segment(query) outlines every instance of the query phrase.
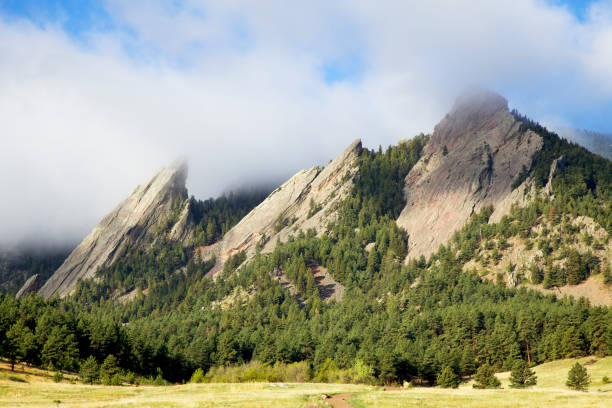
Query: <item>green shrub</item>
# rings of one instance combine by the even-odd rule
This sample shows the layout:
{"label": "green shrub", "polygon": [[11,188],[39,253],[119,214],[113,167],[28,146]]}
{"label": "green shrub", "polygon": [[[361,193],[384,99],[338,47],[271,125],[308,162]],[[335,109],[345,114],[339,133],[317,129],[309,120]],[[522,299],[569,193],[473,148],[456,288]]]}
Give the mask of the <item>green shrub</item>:
{"label": "green shrub", "polygon": [[152,382],[153,385],[160,386],[166,385],[169,383],[165,380],[164,380],[161,374],[158,374],[154,379]]}
{"label": "green shrub", "polygon": [[445,366],[443,370],[438,374],[437,379],[437,383],[440,387],[447,388],[457,388],[460,382],[460,378],[454,371],[450,366]]}
{"label": "green shrub", "polygon": [[204,382],[204,371],[201,369],[203,368],[197,368],[192,375],[189,381],[191,383],[200,383]]}
{"label": "green shrub", "polygon": [[[310,367],[307,361],[286,364],[281,362],[277,362],[273,365],[257,362],[259,361],[252,361],[247,364],[236,366],[232,366],[212,367],[203,378],[203,382],[227,382],[231,383],[246,382],[305,382],[311,379]],[[197,370],[192,376],[192,382],[196,376]]]}
{"label": "green shrub", "polygon": [[495,375],[494,369],[488,364],[484,364],[478,368],[477,372],[475,375],[475,382],[472,388],[483,389],[499,388],[502,385]]}
{"label": "green shrub", "polygon": [[335,362],[331,358],[327,358],[324,362],[316,375],[314,379],[315,382],[334,382],[333,379],[337,376],[338,369]]}
{"label": "green shrub", "polygon": [[110,385],[119,386],[123,383],[121,375],[119,373],[115,373],[111,378],[110,376]]}
{"label": "green shrub", "polygon": [[128,382],[130,384],[135,384],[136,380],[135,375],[133,372],[129,371],[126,376],[126,382]]}
{"label": "green shrub", "polygon": [[60,371],[56,371],[58,372],[55,372],[52,378],[54,382],[58,383],[62,381],[63,377],[63,375]]}

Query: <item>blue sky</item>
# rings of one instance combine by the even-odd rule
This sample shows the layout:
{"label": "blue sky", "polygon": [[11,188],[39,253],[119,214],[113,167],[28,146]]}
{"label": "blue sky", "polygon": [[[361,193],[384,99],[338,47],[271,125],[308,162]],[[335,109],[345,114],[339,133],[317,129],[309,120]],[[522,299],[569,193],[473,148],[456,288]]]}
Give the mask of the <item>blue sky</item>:
{"label": "blue sky", "polygon": [[568,8],[575,17],[581,21],[583,21],[586,19],[588,10],[592,3],[596,2],[596,0],[550,0],[550,3],[554,5],[564,6]]}
{"label": "blue sky", "polygon": [[113,20],[104,7],[104,2],[93,0],[1,0],[0,7],[5,18],[26,18],[41,26],[51,23],[60,23],[63,29],[77,41],[83,41],[88,32],[92,31],[109,30],[115,28]]}
{"label": "blue sky", "polygon": [[[612,0],[452,0],[431,0],[423,2],[351,0],[292,2],[277,0],[240,1],[188,0],[0,0],[0,123],[4,143],[0,153],[0,186],[5,195],[22,199],[0,201],[0,245],[4,236],[36,235],[44,224],[47,237],[82,236],[123,197],[162,165],[185,155],[192,166],[187,188],[197,197],[207,198],[230,188],[262,181],[282,181],[299,170],[328,162],[358,137],[369,147],[386,146],[424,131],[428,134],[449,109],[457,95],[470,86],[487,87],[507,97],[511,106],[554,130],[573,126],[612,134]],[[37,203],[45,196],[44,209]]]}

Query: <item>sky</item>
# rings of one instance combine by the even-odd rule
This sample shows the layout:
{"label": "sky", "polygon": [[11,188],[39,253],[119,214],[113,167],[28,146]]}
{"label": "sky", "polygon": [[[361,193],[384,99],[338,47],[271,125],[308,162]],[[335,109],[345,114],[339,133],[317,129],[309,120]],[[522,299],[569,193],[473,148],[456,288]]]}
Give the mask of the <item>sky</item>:
{"label": "sky", "polygon": [[268,1],[146,0],[0,0],[0,246],[32,239],[38,242],[77,242],[135,186],[146,182],[157,170],[180,156],[189,159],[188,190],[199,199],[217,196],[226,190],[282,181],[301,169],[325,164],[358,137],[368,147],[387,146],[433,128],[464,89],[475,86],[488,88],[504,95],[515,108],[553,129],[572,127],[612,133],[612,0],[590,1],[561,0],[379,1],[314,0],[307,2]]}

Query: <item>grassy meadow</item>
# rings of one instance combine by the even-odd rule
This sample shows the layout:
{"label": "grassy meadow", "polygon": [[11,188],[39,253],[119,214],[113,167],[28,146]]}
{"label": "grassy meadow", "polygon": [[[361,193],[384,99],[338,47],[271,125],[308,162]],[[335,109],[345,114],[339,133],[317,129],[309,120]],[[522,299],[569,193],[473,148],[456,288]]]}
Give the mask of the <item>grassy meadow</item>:
{"label": "grassy meadow", "polygon": [[516,390],[508,387],[509,373],[496,374],[502,383],[503,389],[495,390],[474,390],[469,382],[462,384],[458,390],[420,387],[397,390],[386,390],[381,387],[344,384],[276,384],[258,383],[236,384],[195,384],[164,386],[120,386],[84,385],[79,383],[74,376],[65,375],[61,383],[52,382],[52,373],[19,365],[13,374],[7,364],[0,364],[0,407],[219,407],[326,407],[325,396],[340,393],[353,394],[349,401],[353,407],[496,407],[612,407],[612,383],[602,384],[603,375],[612,378],[612,357],[603,358],[590,357],[577,360],[585,364],[592,380],[589,392],[577,392],[568,390],[564,385],[568,370],[576,360],[560,360],[535,367],[539,385],[525,390]]}

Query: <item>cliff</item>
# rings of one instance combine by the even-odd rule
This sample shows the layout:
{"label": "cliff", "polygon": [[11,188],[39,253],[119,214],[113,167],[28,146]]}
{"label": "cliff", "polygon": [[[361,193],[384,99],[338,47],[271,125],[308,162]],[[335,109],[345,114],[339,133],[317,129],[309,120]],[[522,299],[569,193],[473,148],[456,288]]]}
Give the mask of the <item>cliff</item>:
{"label": "cliff", "polygon": [[48,298],[56,294],[64,296],[71,292],[79,279],[88,279],[94,277],[99,266],[112,264],[124,254],[130,246],[138,247],[150,244],[161,234],[166,234],[170,240],[179,240],[186,244],[193,240],[193,228],[191,222],[185,182],[187,174],[187,168],[185,162],[177,162],[161,170],[145,185],[139,186],[98,224],[88,236],[84,239],[50,278],[45,283],[39,291],[42,296]]}
{"label": "cliff", "polygon": [[361,141],[357,139],[341,154],[324,168],[314,167],[309,170],[302,170],[278,188],[231,229],[226,234],[223,239],[212,246],[201,248],[201,256],[204,260],[216,255],[217,263],[210,273],[214,275],[221,270],[224,263],[230,256],[240,251],[245,251],[248,259],[252,258],[259,247],[264,253],[272,251],[278,241],[285,242],[291,234],[295,235],[299,230],[306,231],[313,228],[318,234],[325,232],[327,224],[336,218],[335,205],[345,198],[353,184],[353,178],[358,169],[356,161],[362,150]]}
{"label": "cliff", "polygon": [[522,131],[519,123],[508,110],[507,101],[499,95],[485,91],[476,91],[464,95],[458,99],[451,111],[436,127],[424,150],[423,155],[406,177],[404,192],[407,202],[397,221],[408,233],[408,259],[429,255],[438,249],[439,245],[447,242],[455,231],[464,225],[472,213],[477,212],[484,206],[493,205],[495,210],[491,220],[496,221],[509,210],[511,203],[524,199],[525,183],[513,192],[512,185],[524,166],[528,170],[533,154],[543,146],[541,137],[530,131]]}

